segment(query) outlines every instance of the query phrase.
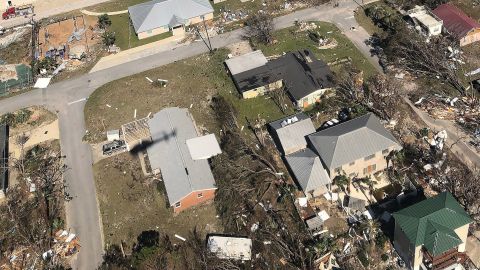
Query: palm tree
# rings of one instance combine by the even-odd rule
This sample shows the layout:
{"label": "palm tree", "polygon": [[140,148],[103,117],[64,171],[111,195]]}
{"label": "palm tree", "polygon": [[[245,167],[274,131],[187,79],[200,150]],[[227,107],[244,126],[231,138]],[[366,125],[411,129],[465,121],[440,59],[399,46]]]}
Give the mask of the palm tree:
{"label": "palm tree", "polygon": [[333,184],[337,185],[343,191],[348,195],[350,192],[350,187],[351,179],[343,173],[344,174],[337,175],[333,180]]}

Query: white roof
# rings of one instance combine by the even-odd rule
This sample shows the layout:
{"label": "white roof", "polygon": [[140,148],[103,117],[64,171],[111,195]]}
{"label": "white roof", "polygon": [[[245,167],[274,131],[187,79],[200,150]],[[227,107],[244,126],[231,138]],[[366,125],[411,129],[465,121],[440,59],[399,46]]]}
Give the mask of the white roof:
{"label": "white roof", "polygon": [[211,253],[215,253],[218,258],[225,259],[230,259],[246,261],[247,260],[251,260],[251,256],[252,240],[247,238],[236,237],[216,236],[209,236],[207,246]]}
{"label": "white roof", "polygon": [[186,140],[186,143],[189,150],[191,156],[193,160],[198,160],[207,159],[216,155],[221,154],[221,150],[219,145],[214,134],[210,134],[203,136],[194,138]]}
{"label": "white roof", "polygon": [[226,60],[225,62],[231,74],[234,75],[265,65],[268,61],[260,49],[255,51],[251,52],[235,57]]}
{"label": "white roof", "polygon": [[38,78],[34,86],[34,88],[47,88],[51,80],[51,78]]}

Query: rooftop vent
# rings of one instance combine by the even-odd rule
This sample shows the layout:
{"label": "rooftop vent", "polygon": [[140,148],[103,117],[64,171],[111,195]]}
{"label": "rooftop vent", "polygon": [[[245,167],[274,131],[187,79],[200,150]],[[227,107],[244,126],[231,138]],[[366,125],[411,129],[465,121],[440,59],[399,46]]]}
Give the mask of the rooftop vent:
{"label": "rooftop vent", "polygon": [[296,117],[298,116],[293,116],[295,117],[289,118],[281,122],[281,126],[284,127],[291,124],[299,121],[300,120]]}

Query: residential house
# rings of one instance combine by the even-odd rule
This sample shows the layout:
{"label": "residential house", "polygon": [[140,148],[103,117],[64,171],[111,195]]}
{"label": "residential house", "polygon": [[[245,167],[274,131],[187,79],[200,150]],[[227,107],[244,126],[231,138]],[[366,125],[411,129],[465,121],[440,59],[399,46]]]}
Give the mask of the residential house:
{"label": "residential house", "polygon": [[9,131],[8,126],[0,124],[0,200],[4,198],[5,197],[5,193],[8,186],[8,147]]}
{"label": "residential house", "polygon": [[320,159],[319,156],[310,149],[307,148],[284,157],[290,171],[301,188],[307,197],[317,197],[327,192],[329,184],[331,184],[330,178],[327,172],[324,168]]}
{"label": "residential house", "polygon": [[268,126],[273,138],[280,147],[284,155],[288,155],[303,149],[307,148],[307,142],[305,138],[306,136],[315,132],[316,130],[309,116],[301,112],[293,115],[288,116],[272,122]]}
{"label": "residential house", "polygon": [[283,87],[294,104],[299,108],[305,108],[319,101],[321,97],[329,91],[333,89],[332,73],[329,67],[322,61],[317,59],[310,50],[299,50],[301,51],[289,52],[277,58],[267,61],[261,52],[257,51],[244,55],[226,60],[226,64],[231,74],[237,88],[243,98],[251,98],[263,95],[269,91],[283,91]]}
{"label": "residential house", "polygon": [[424,6],[416,6],[407,12],[408,15],[418,27],[416,28],[419,30],[426,36],[428,37],[440,35],[442,31],[442,27],[443,23],[441,19],[439,18],[428,9]]}
{"label": "residential house", "polygon": [[155,0],[135,5],[128,8],[129,15],[135,31],[139,39],[143,39],[164,33],[170,31],[175,35],[184,35],[185,26],[187,26],[199,23],[205,20],[212,20],[214,10],[208,0]]}
{"label": "residential house", "polygon": [[433,197],[420,202],[399,211],[393,214],[395,221],[394,246],[397,252],[405,262],[408,269],[418,270],[421,269],[431,269],[435,270],[446,269],[458,269],[457,266],[466,260],[465,250],[469,226],[472,222],[472,220],[462,207],[449,192],[444,192]]}
{"label": "residential house", "polygon": [[174,208],[174,212],[177,213],[190,207],[212,200],[216,191],[215,181],[209,165],[208,158],[219,153],[219,146],[214,136],[208,136],[205,138],[198,136],[194,123],[187,109],[174,107],[164,109],[154,115],[148,120],[151,136],[151,141],[147,148],[148,156],[152,170],[156,173],[160,173],[165,187],[169,203]]}
{"label": "residential house", "polygon": [[458,40],[460,46],[464,46],[475,42],[480,41],[480,23],[469,17],[462,11],[456,7],[450,4],[442,4],[433,10],[433,15],[434,14],[443,21],[444,30]]}
{"label": "residential house", "polygon": [[356,118],[319,131],[308,136],[309,145],[314,152],[319,155],[332,181],[337,175],[344,174],[350,177],[362,178],[383,170],[387,167],[386,156],[393,150],[400,150],[401,146],[394,137],[383,125],[377,117],[371,113]]}
{"label": "residential house", "polygon": [[251,260],[252,239],[240,237],[220,236],[209,236],[207,240],[207,246],[210,252],[214,253],[217,257],[223,259],[227,259],[247,261]]}
{"label": "residential house", "polygon": [[227,67],[238,91],[244,99],[252,98],[263,95],[269,91],[281,88],[283,85],[282,78],[273,75],[270,69],[267,59],[260,50],[258,50],[238,56],[230,58],[225,61]]}

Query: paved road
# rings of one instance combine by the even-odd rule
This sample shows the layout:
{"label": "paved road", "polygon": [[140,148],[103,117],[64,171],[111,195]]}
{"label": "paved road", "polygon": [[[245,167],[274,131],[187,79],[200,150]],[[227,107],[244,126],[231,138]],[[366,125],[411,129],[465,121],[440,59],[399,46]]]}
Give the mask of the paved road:
{"label": "paved road", "polygon": [[[60,138],[62,150],[66,156],[66,164],[71,168],[66,175],[66,180],[69,187],[69,193],[75,198],[67,204],[67,224],[79,235],[82,246],[77,259],[73,264],[73,269],[95,269],[101,261],[103,252],[103,244],[101,224],[93,176],[91,152],[90,147],[81,141],[85,131],[84,111],[85,99],[98,87],[108,82],[127,76],[207,52],[207,49],[202,42],[196,42],[186,46],[182,46],[166,51],[147,56],[140,59],[99,71],[87,74],[68,80],[53,84],[46,89],[40,90],[38,89],[0,101],[0,114],[10,112],[33,105],[43,105],[50,109],[58,112],[60,124]],[[354,22],[352,15],[356,5],[352,2],[347,2],[336,8],[327,5],[300,11],[275,19],[276,29],[291,26],[296,19],[303,20],[317,20],[334,22],[343,29],[348,29],[349,23]],[[243,31],[239,29],[228,33],[213,37],[212,42],[213,46],[217,48],[223,47],[241,40]]]}
{"label": "paved road", "polygon": [[468,140],[469,136],[458,127],[451,121],[435,119],[431,117],[425,112],[419,109],[406,97],[404,97],[405,102],[409,105],[422,120],[433,130],[437,132],[442,130],[446,130],[448,135],[447,142],[446,146],[451,146],[451,150],[461,161],[472,169],[480,168],[480,154],[475,151],[472,147],[468,145]]}

